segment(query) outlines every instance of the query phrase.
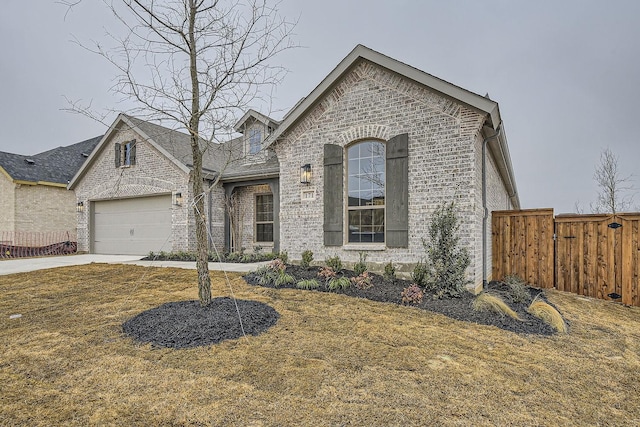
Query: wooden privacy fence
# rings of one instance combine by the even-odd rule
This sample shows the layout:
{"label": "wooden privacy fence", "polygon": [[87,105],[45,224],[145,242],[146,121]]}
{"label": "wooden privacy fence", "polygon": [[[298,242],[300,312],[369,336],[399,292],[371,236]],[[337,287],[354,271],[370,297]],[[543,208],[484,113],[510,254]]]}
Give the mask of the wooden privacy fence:
{"label": "wooden privacy fence", "polygon": [[493,279],[500,280],[509,275],[517,275],[532,285],[545,288],[552,288],[596,298],[620,301],[625,304],[640,306],[640,244],[639,239],[640,213],[628,213],[612,215],[561,215],[554,217],[552,209],[535,209],[537,210],[499,211],[493,212],[492,220],[493,260]]}

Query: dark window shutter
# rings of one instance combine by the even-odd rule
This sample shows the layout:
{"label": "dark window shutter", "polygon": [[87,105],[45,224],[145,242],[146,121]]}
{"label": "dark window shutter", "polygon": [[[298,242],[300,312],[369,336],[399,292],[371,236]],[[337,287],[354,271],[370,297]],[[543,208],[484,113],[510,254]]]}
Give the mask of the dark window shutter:
{"label": "dark window shutter", "polygon": [[135,139],[131,141],[130,150],[130,163],[131,165],[135,165],[136,163],[136,141]]}
{"label": "dark window shutter", "polygon": [[115,167],[117,168],[121,166],[121,145],[120,143],[116,143],[115,146]]}
{"label": "dark window shutter", "polygon": [[387,141],[386,148],[386,198],[385,202],[386,208],[386,246],[391,248],[395,247],[408,248],[408,134],[402,134],[394,137]]}
{"label": "dark window shutter", "polygon": [[325,144],[324,148],[324,242],[325,246],[342,246],[343,242],[343,226],[344,222],[343,201],[343,148],[337,145],[329,144]]}

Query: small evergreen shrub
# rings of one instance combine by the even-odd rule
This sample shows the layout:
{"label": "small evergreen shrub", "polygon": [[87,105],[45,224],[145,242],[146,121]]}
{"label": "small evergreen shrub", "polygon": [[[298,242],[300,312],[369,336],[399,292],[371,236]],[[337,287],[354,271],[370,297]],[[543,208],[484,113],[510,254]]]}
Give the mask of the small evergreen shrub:
{"label": "small evergreen shrub", "polygon": [[367,267],[366,262],[367,254],[364,252],[359,252],[359,261],[355,264],[353,269],[356,275],[360,275],[367,271]]}
{"label": "small evergreen shrub", "polygon": [[411,274],[411,279],[413,283],[419,286],[423,287],[427,287],[428,277],[428,269],[426,265],[420,261],[415,265],[415,266]]}
{"label": "small evergreen shrub", "polygon": [[336,272],[341,271],[343,267],[342,264],[340,257],[336,255],[337,256],[327,258],[325,261],[326,266],[329,267]]}
{"label": "small evergreen shrub", "polygon": [[388,262],[384,267],[384,270],[383,277],[385,281],[391,282],[395,282],[396,278],[396,270],[392,262]]}
{"label": "small evergreen shrub", "polygon": [[560,313],[552,306],[541,300],[534,300],[527,310],[532,315],[539,318],[549,325],[555,330],[560,333],[567,333],[568,329],[566,324]]}
{"label": "small evergreen shrub", "polygon": [[298,282],[296,285],[299,289],[303,289],[308,290],[316,289],[320,287],[320,284],[318,280],[314,279],[306,279]]}
{"label": "small evergreen shrub", "polygon": [[278,253],[278,258],[281,259],[284,264],[288,264],[289,261],[288,254],[286,251],[282,251]]}
{"label": "small evergreen shrub", "polygon": [[465,285],[470,282],[466,277],[466,270],[470,264],[468,249],[460,246],[458,233],[460,226],[454,202],[440,206],[435,210],[430,224],[428,241],[423,240],[423,246],[427,255],[426,260],[427,275],[425,288],[439,297],[460,297],[465,290]]}
{"label": "small evergreen shrub", "polygon": [[351,281],[354,286],[358,289],[362,290],[370,288],[373,286],[372,279],[366,271],[360,274],[356,277],[351,278]]}
{"label": "small evergreen shrub", "polygon": [[485,311],[498,314],[502,316],[506,315],[520,321],[518,314],[512,309],[498,296],[486,292],[482,292],[473,300],[472,306],[475,311]]}
{"label": "small evergreen shrub", "polygon": [[505,277],[503,282],[510,288],[510,293],[512,297],[514,302],[519,303],[523,303],[527,301],[530,295],[528,291],[526,282],[516,275],[510,275]]}
{"label": "small evergreen shrub", "polygon": [[340,278],[336,278],[330,279],[327,286],[329,290],[334,291],[340,289],[344,289],[342,290],[349,288],[351,284],[351,282],[348,278],[344,277],[338,277]]}
{"label": "small evergreen shrub", "polygon": [[302,256],[301,265],[304,268],[309,268],[311,263],[313,260],[313,252],[310,250],[306,250],[302,252]]}
{"label": "small evergreen shrub", "polygon": [[401,294],[402,298],[402,304],[420,304],[423,299],[423,292],[421,288],[417,284],[413,284],[403,289]]}

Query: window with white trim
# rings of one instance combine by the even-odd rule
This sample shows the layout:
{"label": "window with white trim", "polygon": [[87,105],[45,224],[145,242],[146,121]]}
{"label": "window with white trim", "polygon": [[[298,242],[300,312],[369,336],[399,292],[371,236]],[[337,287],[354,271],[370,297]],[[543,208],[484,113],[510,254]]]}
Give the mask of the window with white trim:
{"label": "window with white trim", "polygon": [[256,154],[261,151],[262,135],[260,129],[252,128],[249,132],[249,154]]}
{"label": "window with white trim", "polygon": [[257,194],[255,197],[255,242],[273,242],[273,224],[274,220],[273,211],[273,194]]}
{"label": "window with white trim", "polygon": [[346,149],[347,159],[347,227],[348,231],[347,242],[352,243],[385,243],[385,183],[386,179],[385,162],[385,144],[379,141],[368,140],[355,143]]}

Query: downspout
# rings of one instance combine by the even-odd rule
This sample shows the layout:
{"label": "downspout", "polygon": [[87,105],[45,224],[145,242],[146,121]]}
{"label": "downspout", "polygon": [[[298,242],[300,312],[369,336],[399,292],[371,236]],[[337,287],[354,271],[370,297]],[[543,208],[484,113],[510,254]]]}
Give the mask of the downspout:
{"label": "downspout", "polygon": [[482,285],[485,289],[487,285],[487,226],[488,214],[487,201],[486,168],[486,149],[487,145],[490,140],[498,137],[502,129],[501,123],[494,134],[485,138],[482,143],[482,204],[483,208],[482,231],[482,258],[483,272]]}

